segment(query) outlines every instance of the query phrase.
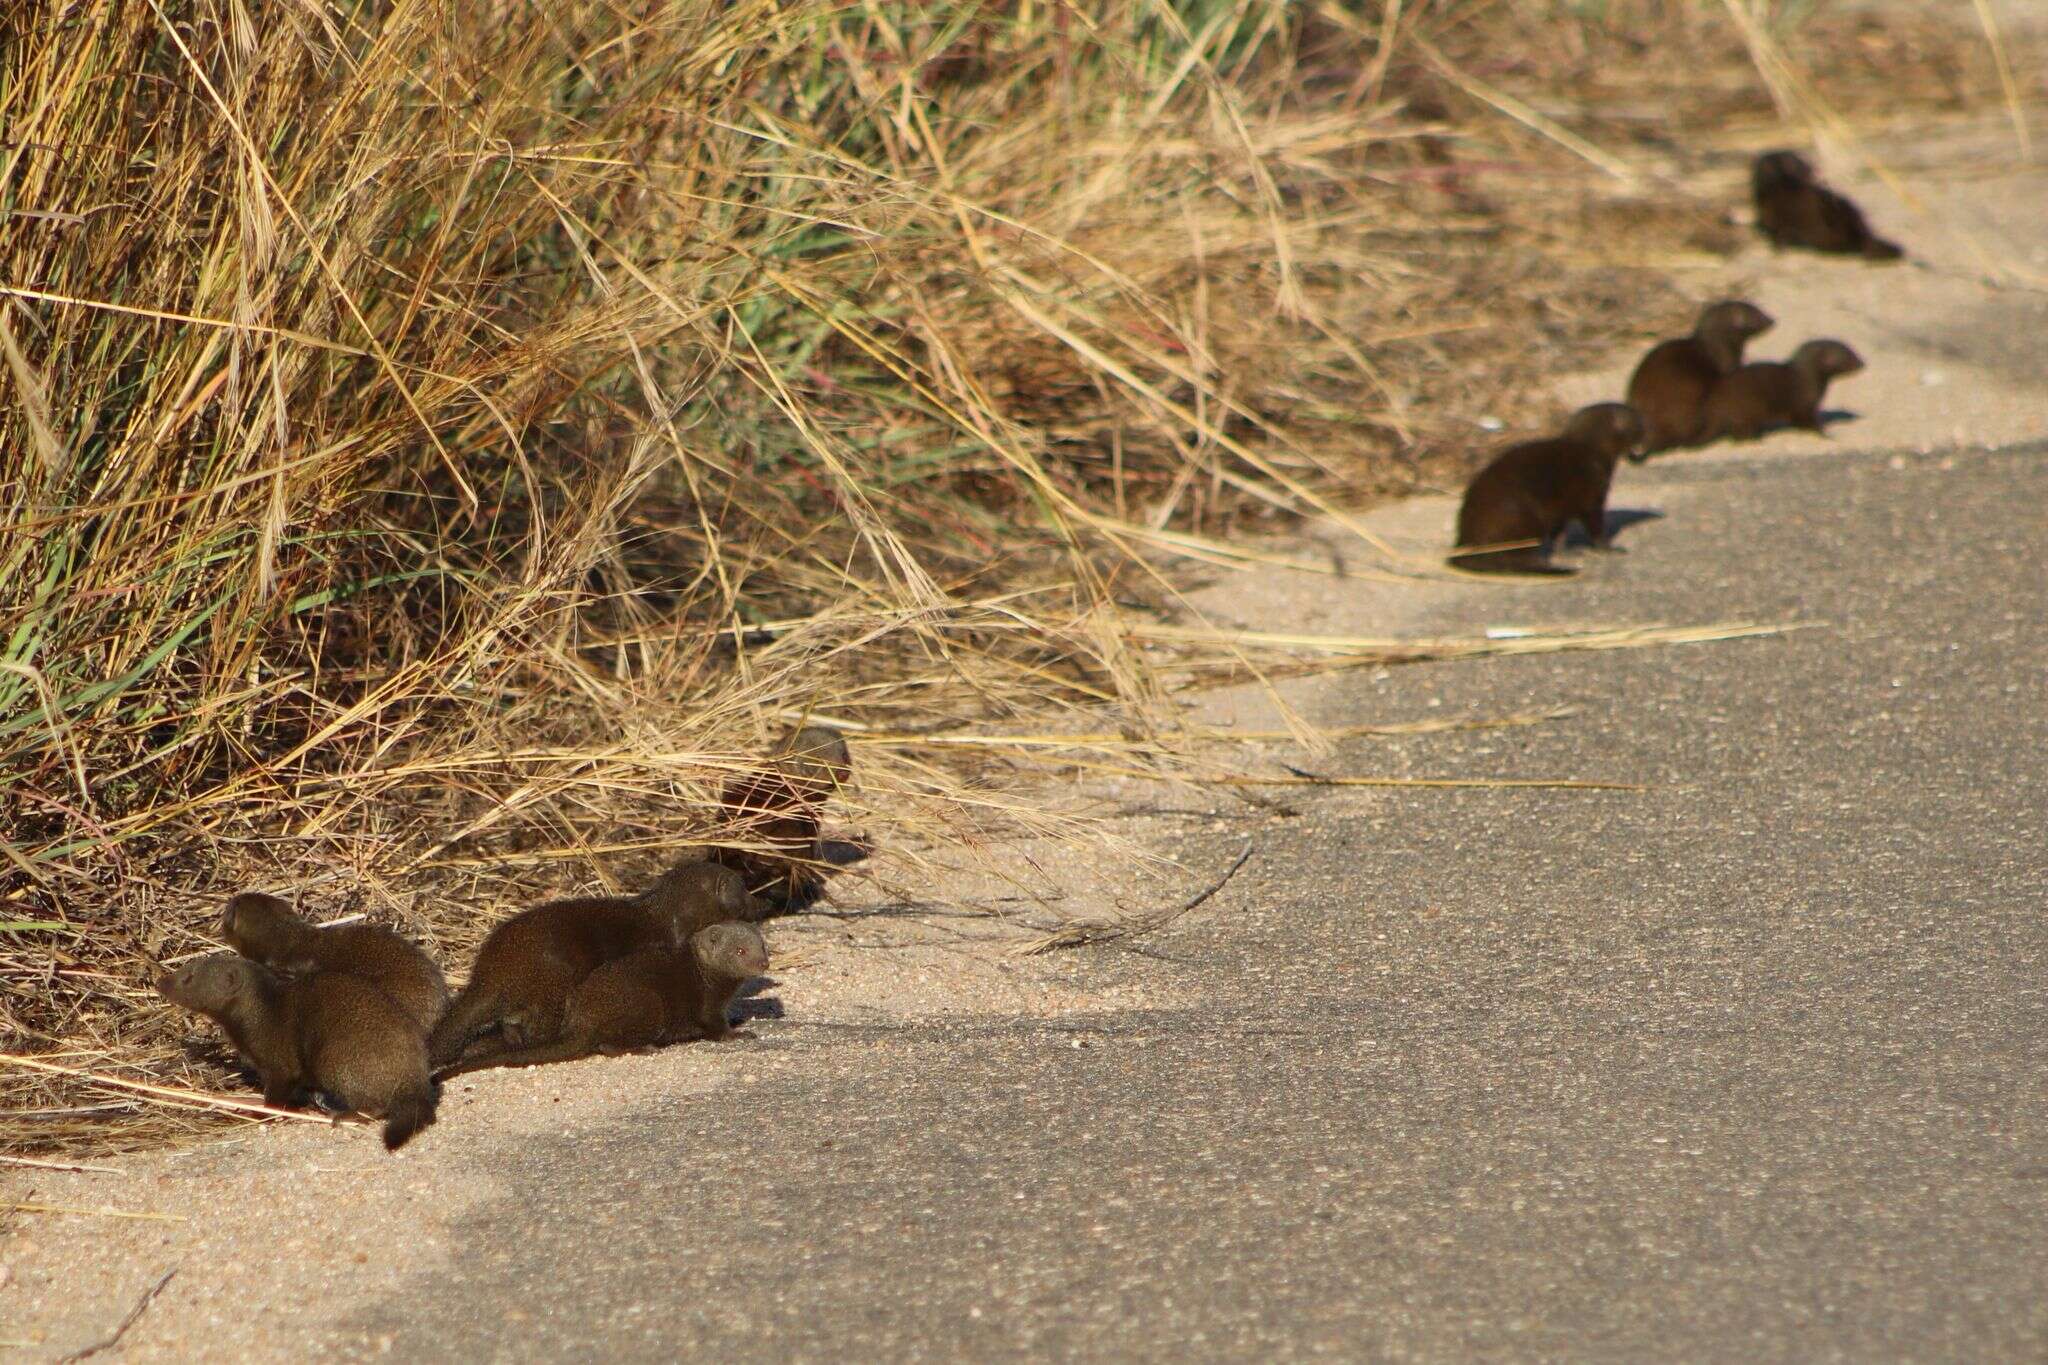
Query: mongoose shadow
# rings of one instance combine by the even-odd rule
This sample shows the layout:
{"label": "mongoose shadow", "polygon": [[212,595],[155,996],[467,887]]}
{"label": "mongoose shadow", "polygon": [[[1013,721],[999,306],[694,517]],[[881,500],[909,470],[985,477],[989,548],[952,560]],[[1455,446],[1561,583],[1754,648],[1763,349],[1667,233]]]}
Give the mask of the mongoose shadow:
{"label": "mongoose shadow", "polygon": [[852,866],[865,861],[872,856],[873,846],[865,841],[854,841],[835,839],[822,839],[819,846],[819,860],[834,869]]}
{"label": "mongoose shadow", "polygon": [[[1666,513],[1653,509],[1624,509],[1609,507],[1605,513],[1605,524],[1608,538],[1610,542],[1621,532],[1634,525],[1665,519]],[[1575,522],[1564,534],[1561,542],[1564,547],[1577,549],[1597,547],[1583,526]],[[1607,548],[1618,549],[1622,547],[1611,545]]]}
{"label": "mongoose shadow", "polygon": [[263,1083],[259,1071],[224,1037],[189,1035],[179,1041],[179,1050],[189,1062],[221,1068],[247,1087],[260,1091]]}
{"label": "mongoose shadow", "polygon": [[[242,1086],[260,1093],[265,1088],[261,1073],[226,1040],[191,1036],[181,1041],[180,1050],[187,1060],[200,1065],[214,1067],[224,1071]],[[338,1119],[361,1119],[360,1115],[327,1091],[315,1088],[309,1092],[309,1105]]]}
{"label": "mongoose shadow", "polygon": [[734,1020],[741,1024],[762,1020],[782,1020],[788,1016],[781,998],[766,993],[781,985],[774,978],[757,977],[745,983],[735,995],[731,1012]]}

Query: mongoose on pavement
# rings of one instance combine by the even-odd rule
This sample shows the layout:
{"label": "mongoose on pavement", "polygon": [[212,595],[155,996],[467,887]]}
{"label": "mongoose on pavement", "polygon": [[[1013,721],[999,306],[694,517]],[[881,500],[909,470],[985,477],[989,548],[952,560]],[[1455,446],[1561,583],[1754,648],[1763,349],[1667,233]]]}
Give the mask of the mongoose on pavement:
{"label": "mongoose on pavement", "polygon": [[1704,426],[1704,439],[1752,440],[1776,428],[1789,426],[1822,432],[1821,406],[1831,379],[1861,371],[1865,363],[1849,346],[1832,338],[1805,342],[1787,362],[1755,362],[1743,366],[1717,383],[1709,399]]}
{"label": "mongoose on pavement", "polygon": [[684,947],[648,947],[598,968],[574,989],[566,1004],[559,1036],[555,1040],[467,1058],[441,1072],[443,1079],[489,1067],[536,1065],[643,1049],[700,1038],[719,1040],[731,1034],[729,1011],[733,998],[747,981],[768,971],[768,951],[763,937],[752,925],[725,921],[698,930]]}
{"label": "mongoose on pavement", "polygon": [[553,1041],[559,1034],[564,1006],[573,988],[600,966],[642,949],[681,946],[700,928],[723,919],[759,919],[766,909],[747,893],[739,873],[707,863],[687,863],[673,869],[636,897],[592,897],[557,901],[521,912],[495,928],[479,949],[467,981],[432,1031],[428,1051],[436,1069],[456,1063],[484,1033],[496,1031],[485,1051],[494,1052]]}
{"label": "mongoose on pavement", "polygon": [[1458,517],[1457,547],[1486,546],[1533,540],[1535,545],[1450,557],[1451,566],[1485,572],[1513,572],[1563,575],[1577,571],[1547,563],[1550,544],[1576,519],[1597,548],[1611,548],[1605,524],[1605,504],[1616,463],[1626,453],[1638,459],[1645,431],[1640,416],[1626,404],[1600,402],[1572,413],[1562,435],[1513,445],[1482,469],[1469,484]]}
{"label": "mongoose on pavement", "polygon": [[231,951],[193,959],[161,977],[157,989],[174,1003],[214,1019],[240,1054],[260,1075],[265,1103],[294,1108],[318,1090],[349,1110],[386,1118],[382,1141],[393,1151],[435,1119],[436,1102],[422,1034],[388,997],[361,978],[342,972],[318,972],[295,980]]}
{"label": "mongoose on pavement", "polygon": [[750,841],[767,845],[773,852],[726,848],[714,850],[709,859],[740,872],[749,890],[766,899],[776,913],[790,913],[813,903],[823,891],[822,848],[819,838],[823,802],[850,777],[850,756],[843,735],[828,726],[812,725],[801,728],[786,739],[764,770],[731,780],[723,794],[721,803],[730,817],[744,823]]}
{"label": "mongoose on pavement", "polygon": [[1730,300],[1712,303],[1702,311],[1691,336],[1662,341],[1651,348],[1636,368],[1628,384],[1627,401],[1641,415],[1645,429],[1645,454],[1694,444],[1703,425],[1705,403],[1716,381],[1740,367],[1746,342],[1771,328],[1775,319],[1747,301]]}
{"label": "mongoose on pavement", "polygon": [[360,977],[384,992],[425,1034],[438,1021],[450,995],[441,970],[423,950],[387,928],[365,923],[317,927],[296,914],[283,899],[263,893],[245,892],[229,899],[222,918],[223,937],[240,954],[286,974],[303,975],[319,971],[341,971]]}
{"label": "mongoose on pavement", "polygon": [[1875,261],[1898,260],[1903,254],[1901,247],[1872,233],[1860,209],[1850,199],[1819,184],[1812,165],[1795,152],[1784,150],[1761,154],[1752,165],[1752,185],[1759,230],[1777,247],[1797,247],[1828,253],[1859,255]]}

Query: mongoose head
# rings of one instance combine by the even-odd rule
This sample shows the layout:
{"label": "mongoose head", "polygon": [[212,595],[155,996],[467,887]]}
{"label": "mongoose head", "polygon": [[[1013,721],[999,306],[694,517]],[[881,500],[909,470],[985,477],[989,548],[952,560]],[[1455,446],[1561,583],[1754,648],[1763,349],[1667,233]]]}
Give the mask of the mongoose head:
{"label": "mongoose head", "polygon": [[221,929],[223,938],[241,954],[259,961],[267,961],[286,952],[311,927],[282,898],[262,893],[244,892],[230,898],[222,914]]}
{"label": "mongoose head", "polygon": [[750,924],[726,922],[712,925],[691,936],[690,947],[705,976],[742,982],[765,974],[769,967],[768,947],[761,933]]}
{"label": "mongoose head", "polygon": [[1737,343],[1738,354],[1741,343],[1766,331],[1774,325],[1774,318],[1753,304],[1742,300],[1724,300],[1709,305],[1701,312],[1694,334],[1706,340],[1725,339]]}
{"label": "mongoose head", "polygon": [[1811,164],[1798,153],[1788,150],[1779,150],[1759,155],[1754,162],[1752,170],[1753,185],[1760,192],[1781,188],[1812,183],[1816,177]]}
{"label": "mongoose head", "polygon": [[1626,404],[1608,402],[1590,405],[1574,412],[1568,420],[1565,431],[1566,436],[1611,463],[1625,455],[1634,460],[1642,459],[1646,436],[1643,420],[1636,409]]}
{"label": "mongoose head", "polygon": [[661,902],[689,912],[686,917],[702,924],[704,918],[695,911],[708,904],[716,913],[716,920],[754,921],[762,918],[769,908],[765,902],[750,893],[744,877],[732,868],[708,862],[690,862],[669,869],[646,894]]}
{"label": "mongoose head", "polygon": [[1820,339],[1802,343],[1792,358],[1792,365],[1823,381],[1860,371],[1865,366],[1860,356],[1846,344],[1834,339]]}
{"label": "mongoose head", "polygon": [[218,952],[194,959],[161,976],[156,987],[167,999],[184,1008],[216,1017],[253,997],[266,969],[234,952]]}
{"label": "mongoose head", "polygon": [[807,725],[792,733],[782,744],[780,764],[804,798],[813,802],[822,802],[838,787],[850,779],[850,754],[842,733],[833,728],[820,725]]}

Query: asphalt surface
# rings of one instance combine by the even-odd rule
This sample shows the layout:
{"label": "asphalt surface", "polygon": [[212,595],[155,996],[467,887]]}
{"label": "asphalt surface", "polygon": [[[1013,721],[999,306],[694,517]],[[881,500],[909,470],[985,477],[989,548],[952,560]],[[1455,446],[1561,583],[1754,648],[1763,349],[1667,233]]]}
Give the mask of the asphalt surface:
{"label": "asphalt surface", "polygon": [[1506,712],[1571,701],[1580,714],[1545,726],[1344,747],[1329,771],[1597,777],[1649,784],[1646,792],[1358,791],[1290,796],[1298,815],[1202,826],[1184,848],[1220,861],[1249,839],[1255,856],[1221,895],[1152,942],[1168,962],[1091,949],[1091,973],[1163,973],[1190,1005],[1046,1020],[834,1029],[763,1020],[753,1047],[794,1060],[741,1089],[633,1108],[571,1140],[507,1136],[479,1158],[506,1190],[460,1219],[453,1260],[338,1323],[346,1336],[407,1359],[905,1359],[1101,1358],[2040,1359],[2048,1354],[2048,929],[2042,917],[2047,866],[2048,452],[1669,459],[1625,474],[1617,505],[1664,509],[1568,586],[1455,589],[1418,624],[1426,632],[1496,619],[1699,622],[1735,618],[1819,623],[1779,638],[1358,672],[1317,691],[1315,720]]}

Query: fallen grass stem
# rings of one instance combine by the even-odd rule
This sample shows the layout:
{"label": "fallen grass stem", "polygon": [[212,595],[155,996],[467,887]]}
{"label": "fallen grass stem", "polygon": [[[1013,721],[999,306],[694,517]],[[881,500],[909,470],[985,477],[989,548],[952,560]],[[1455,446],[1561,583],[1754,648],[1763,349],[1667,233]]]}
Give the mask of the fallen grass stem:
{"label": "fallen grass stem", "polygon": [[1256,845],[1248,841],[1235,860],[1210,884],[1178,907],[1153,915],[1115,921],[1083,921],[1066,925],[1042,938],[1021,946],[1014,951],[1019,956],[1038,955],[1058,950],[1110,943],[1129,944],[1170,924],[1197,908],[1221,891],[1252,856]]}
{"label": "fallen grass stem", "polygon": [[84,1360],[100,1353],[117,1347],[129,1331],[157,1298],[176,1274],[178,1268],[174,1266],[166,1271],[147,1289],[109,1335],[61,1358],[65,1365]]}
{"label": "fallen grass stem", "polygon": [[96,1165],[57,1161],[50,1161],[18,1156],[0,1155],[0,1164],[67,1172],[124,1175],[128,1173],[117,1168]]}
{"label": "fallen grass stem", "polygon": [[98,1208],[33,1202],[13,1202],[2,1206],[12,1211],[53,1215],[91,1216],[144,1221],[184,1222],[191,1221],[183,1216],[141,1211],[132,1211],[103,1207]]}
{"label": "fallen grass stem", "polygon": [[157,1102],[178,1107],[207,1109],[325,1124],[331,1122],[326,1116],[279,1108],[258,1102],[182,1088],[146,1083],[78,1068],[55,1065],[36,1058],[0,1053],[0,1063],[76,1078],[88,1085],[136,1093]]}

